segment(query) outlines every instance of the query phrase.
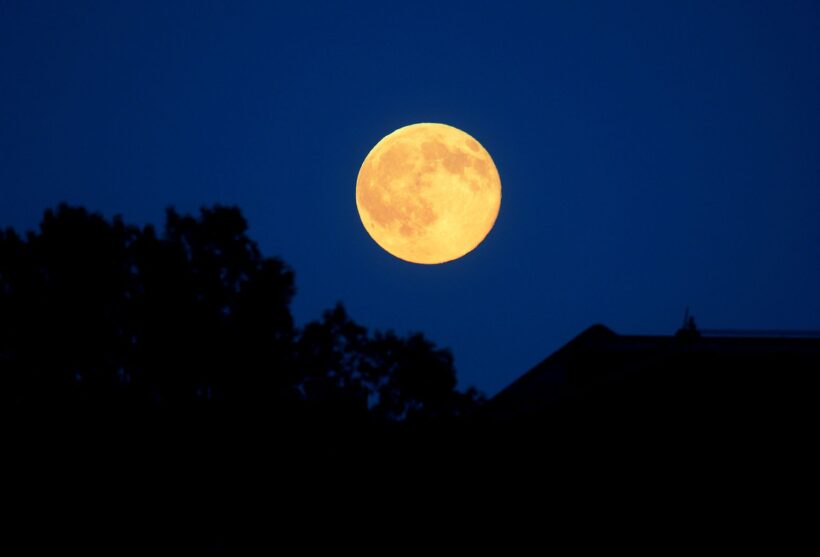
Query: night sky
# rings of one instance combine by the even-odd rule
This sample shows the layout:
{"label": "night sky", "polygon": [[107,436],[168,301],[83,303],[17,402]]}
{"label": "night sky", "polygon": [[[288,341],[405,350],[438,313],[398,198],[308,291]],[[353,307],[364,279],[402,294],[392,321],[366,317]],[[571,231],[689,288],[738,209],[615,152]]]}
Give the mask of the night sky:
{"label": "night sky", "polygon": [[[474,385],[491,395],[593,323],[603,323],[621,333],[673,334],[688,304],[703,328],[820,329],[820,3],[816,2],[543,2],[205,2],[73,2],[0,1],[0,227],[35,228],[45,209],[64,201],[138,224],[162,222],[167,205],[189,213],[215,203],[239,205],[264,253],[281,256],[296,272],[295,318],[302,325],[341,299],[355,321],[372,328],[418,331],[453,351],[461,385]],[[503,200],[495,228],[477,249],[460,260],[439,266],[411,265],[384,252],[365,232],[355,208],[355,181],[362,160],[381,137],[398,128],[416,122],[443,122],[457,127],[477,138],[492,155],[502,178]]]}

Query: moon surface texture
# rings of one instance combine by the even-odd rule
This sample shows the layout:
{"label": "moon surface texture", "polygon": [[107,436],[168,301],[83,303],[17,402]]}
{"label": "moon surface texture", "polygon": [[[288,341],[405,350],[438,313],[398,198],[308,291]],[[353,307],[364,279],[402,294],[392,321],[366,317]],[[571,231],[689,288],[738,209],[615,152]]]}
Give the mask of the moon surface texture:
{"label": "moon surface texture", "polygon": [[358,174],[356,196],[358,212],[367,232],[384,250],[401,259],[418,264],[439,264],[462,257],[482,242],[494,225],[500,208],[501,186],[499,174],[489,153],[470,135],[451,126],[434,123],[421,123],[400,128],[379,141],[366,157]]}

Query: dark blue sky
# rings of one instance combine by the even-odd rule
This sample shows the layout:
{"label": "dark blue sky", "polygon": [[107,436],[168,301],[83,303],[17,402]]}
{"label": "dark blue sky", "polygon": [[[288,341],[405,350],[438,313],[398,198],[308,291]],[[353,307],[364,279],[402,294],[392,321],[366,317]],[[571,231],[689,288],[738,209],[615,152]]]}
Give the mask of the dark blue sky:
{"label": "dark blue sky", "polygon": [[[298,293],[292,309],[301,324],[342,299],[354,319],[368,327],[419,330],[454,352],[461,382],[494,393],[589,325],[601,322],[623,333],[674,333],[688,304],[703,327],[820,329],[820,3],[816,2],[553,2],[306,2],[166,2],[0,2],[0,226],[35,227],[44,209],[64,200],[138,223],[161,222],[168,204],[188,212],[213,203],[239,204],[265,254],[281,256],[296,269]],[[482,245],[463,259],[440,266],[416,266],[391,257],[370,239],[357,217],[354,182],[361,162],[378,139],[401,126],[422,121],[449,123],[475,136],[493,156],[502,178],[503,198],[498,223]]]}

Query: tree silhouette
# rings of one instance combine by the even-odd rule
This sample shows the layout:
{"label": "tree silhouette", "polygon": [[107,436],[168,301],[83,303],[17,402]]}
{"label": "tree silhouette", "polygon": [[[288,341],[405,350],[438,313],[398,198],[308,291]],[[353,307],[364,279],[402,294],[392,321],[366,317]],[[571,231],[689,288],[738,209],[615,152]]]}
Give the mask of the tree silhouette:
{"label": "tree silhouette", "polygon": [[332,402],[354,412],[369,412],[381,421],[425,421],[459,416],[469,412],[482,398],[473,388],[465,392],[456,391],[456,380],[452,354],[447,349],[439,349],[419,332],[403,338],[391,331],[370,333],[348,317],[343,305],[339,303],[334,309],[325,312],[321,321],[309,323],[302,332],[297,342],[297,356],[300,368],[304,373],[301,389],[308,400]]}
{"label": "tree silhouette", "polygon": [[110,221],[85,209],[63,205],[46,212],[38,232],[29,232],[24,238],[11,229],[0,233],[0,360],[3,370],[3,398],[22,406],[59,409],[107,406],[122,408],[214,409],[354,421],[358,423],[424,421],[452,418],[467,413],[481,400],[477,391],[457,392],[452,356],[418,333],[404,338],[392,332],[370,332],[350,319],[341,303],[300,330],[294,325],[289,306],[295,292],[293,272],[282,260],[264,256],[247,234],[247,224],[237,207],[203,208],[197,218],[168,209],[162,234],[150,226],[126,225],[119,216]]}

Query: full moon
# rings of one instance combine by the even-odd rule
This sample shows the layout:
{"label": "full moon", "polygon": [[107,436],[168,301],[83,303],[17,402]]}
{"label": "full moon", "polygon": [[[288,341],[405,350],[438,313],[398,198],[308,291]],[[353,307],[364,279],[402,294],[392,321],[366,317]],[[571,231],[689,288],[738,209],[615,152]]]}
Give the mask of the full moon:
{"label": "full moon", "polygon": [[379,246],[400,259],[418,264],[438,264],[458,259],[471,251],[482,242],[494,225],[500,208],[501,186],[499,174],[489,153],[470,135],[454,127],[436,123],[421,123],[400,128],[380,140],[366,157],[358,174],[356,189],[356,201],[359,215],[366,230]]}

